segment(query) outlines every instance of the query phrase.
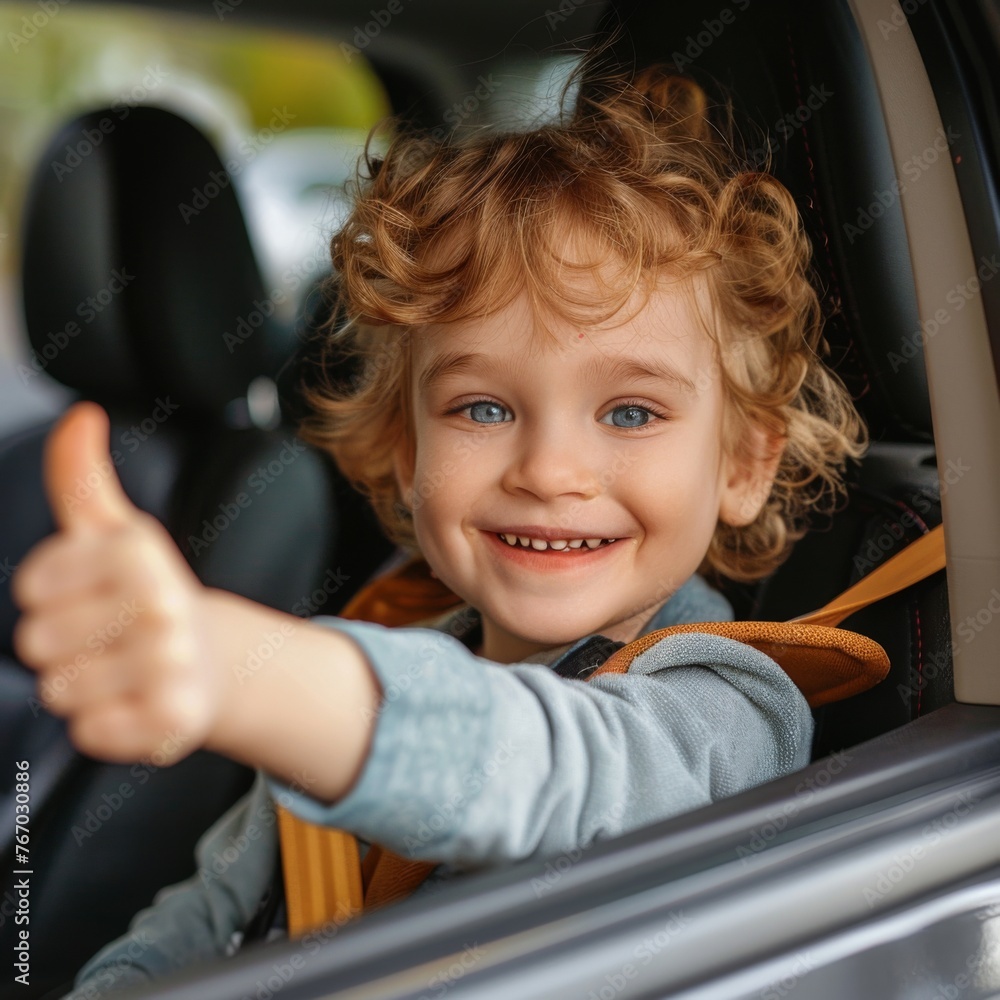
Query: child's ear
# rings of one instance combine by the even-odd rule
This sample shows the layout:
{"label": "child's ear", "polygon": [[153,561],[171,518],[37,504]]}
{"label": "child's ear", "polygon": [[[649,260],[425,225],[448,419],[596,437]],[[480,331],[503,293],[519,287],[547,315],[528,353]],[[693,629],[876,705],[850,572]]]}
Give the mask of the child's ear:
{"label": "child's ear", "polygon": [[412,445],[404,435],[393,451],[393,467],[396,480],[402,501],[408,507],[412,507],[412,494],[415,465],[415,457]]}
{"label": "child's ear", "polygon": [[733,527],[741,527],[751,524],[763,509],[770,494],[787,439],[755,423],[746,429],[735,455],[724,458],[724,478],[719,518],[724,523]]}

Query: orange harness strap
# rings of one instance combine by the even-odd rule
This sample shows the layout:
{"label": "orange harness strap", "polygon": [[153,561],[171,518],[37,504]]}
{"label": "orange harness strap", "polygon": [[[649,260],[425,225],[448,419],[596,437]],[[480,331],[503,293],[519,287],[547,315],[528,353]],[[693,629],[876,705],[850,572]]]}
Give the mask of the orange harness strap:
{"label": "orange harness strap", "polygon": [[[281,806],[277,806],[289,936],[296,939],[330,920],[342,923],[366,910],[409,896],[436,865],[403,859],[378,845],[371,845],[361,865],[357,841],[352,833],[305,822]],[[412,560],[390,575],[377,580],[357,593],[340,613],[339,617],[369,621],[394,628],[446,612],[464,602],[429,574],[425,562]]]}
{"label": "orange harness strap", "polygon": [[[890,666],[883,648],[869,638],[834,627],[851,613],[922,580],[946,566],[943,527],[939,526],[912,544],[821,609],[788,623],[740,622],[682,624],[651,632],[622,647],[589,677],[626,672],[634,659],[666,636],[693,632],[721,635],[750,645],[774,659],[791,677],[813,708],[849,697],[873,687],[887,675]],[[290,937],[298,937],[331,919],[341,923],[363,911],[408,897],[436,866],[433,862],[410,861],[378,845],[372,845],[360,866],[357,843],[352,834],[307,823],[278,806],[283,868]],[[416,560],[361,590],[339,615],[394,626],[409,624],[461,605],[461,600],[430,575],[425,563]]]}
{"label": "orange harness strap", "polygon": [[331,920],[341,924],[360,913],[363,907],[362,877],[357,839],[346,831],[318,826],[301,820],[283,807],[276,806],[280,839],[289,937],[297,938]]}

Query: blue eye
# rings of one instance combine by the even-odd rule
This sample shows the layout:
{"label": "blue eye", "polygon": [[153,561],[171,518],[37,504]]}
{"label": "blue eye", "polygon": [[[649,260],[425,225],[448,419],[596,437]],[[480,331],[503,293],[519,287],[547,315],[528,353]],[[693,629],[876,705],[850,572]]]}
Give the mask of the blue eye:
{"label": "blue eye", "polygon": [[503,422],[507,412],[505,408],[499,404],[492,401],[479,401],[462,408],[468,410],[470,418],[475,422],[487,424]]}
{"label": "blue eye", "polygon": [[623,405],[613,409],[601,422],[608,423],[607,417],[612,417],[611,423],[616,427],[627,428],[641,427],[649,423],[653,414],[645,408],[635,405]]}

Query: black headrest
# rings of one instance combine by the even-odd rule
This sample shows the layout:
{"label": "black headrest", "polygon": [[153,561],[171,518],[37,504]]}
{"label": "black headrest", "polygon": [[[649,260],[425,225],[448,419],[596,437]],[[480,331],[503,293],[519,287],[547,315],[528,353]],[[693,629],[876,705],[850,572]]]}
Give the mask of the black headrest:
{"label": "black headrest", "polygon": [[885,130],[877,87],[847,0],[811,4],[785,0],[756,3],[739,0],[721,10],[716,0],[692,0],[683,4],[654,4],[641,0],[621,0],[607,12],[598,36],[608,34],[620,21],[625,33],[613,49],[616,62],[639,67],[657,62],[672,63],[714,93],[732,98],[739,128],[753,161],[761,165],[770,157],[773,171],[795,195],[813,244],[815,269],[822,287],[832,365],[852,390],[875,438],[930,440],[931,420],[918,314],[899,194],[900,186]]}
{"label": "black headrest", "polygon": [[23,283],[26,320],[35,365],[83,394],[111,402],[145,401],[167,391],[188,415],[196,411],[222,413],[229,401],[242,399],[254,377],[275,375],[293,348],[291,333],[273,320],[274,305],[262,283],[232,181],[214,148],[198,129],[169,111],[146,106],[130,109],[125,119],[115,110],[93,111],[65,125],[49,144],[33,177],[26,209]]}

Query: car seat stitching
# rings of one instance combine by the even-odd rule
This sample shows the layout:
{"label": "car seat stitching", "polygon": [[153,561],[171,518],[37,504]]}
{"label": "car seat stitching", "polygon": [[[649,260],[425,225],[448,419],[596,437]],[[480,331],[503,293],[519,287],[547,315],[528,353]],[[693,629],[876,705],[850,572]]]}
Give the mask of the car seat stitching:
{"label": "car seat stitching", "polygon": [[923,534],[929,533],[931,529],[923,519],[917,514],[915,510],[904,502],[897,500],[893,500],[893,503],[909,516],[916,525],[920,527]]}
{"label": "car seat stitching", "polygon": [[[913,605],[914,613],[914,620],[916,636],[916,652],[917,698],[914,718],[920,717],[922,710],[922,697],[924,685],[923,677],[922,632],[919,605],[915,600]],[[931,530],[924,520],[908,505],[901,501],[893,501],[904,513],[908,515],[917,526],[926,534]],[[897,522],[902,530],[903,525]]]}
{"label": "car seat stitching", "polygon": [[[808,166],[813,195],[809,200],[810,206],[816,214],[823,236],[823,249],[829,270],[830,280],[834,289],[834,300],[832,304],[832,314],[844,315],[842,308],[843,298],[838,275],[830,249],[829,231],[818,190],[814,160],[809,142],[805,123],[798,129],[801,135]],[[864,398],[872,388],[865,365],[861,361],[861,356],[856,344],[851,324],[845,316],[844,323],[848,339],[847,352],[855,358],[857,370],[860,374],[863,387],[857,398]],[[797,102],[802,105],[802,90],[791,29],[791,22],[786,23],[789,58]]]}

